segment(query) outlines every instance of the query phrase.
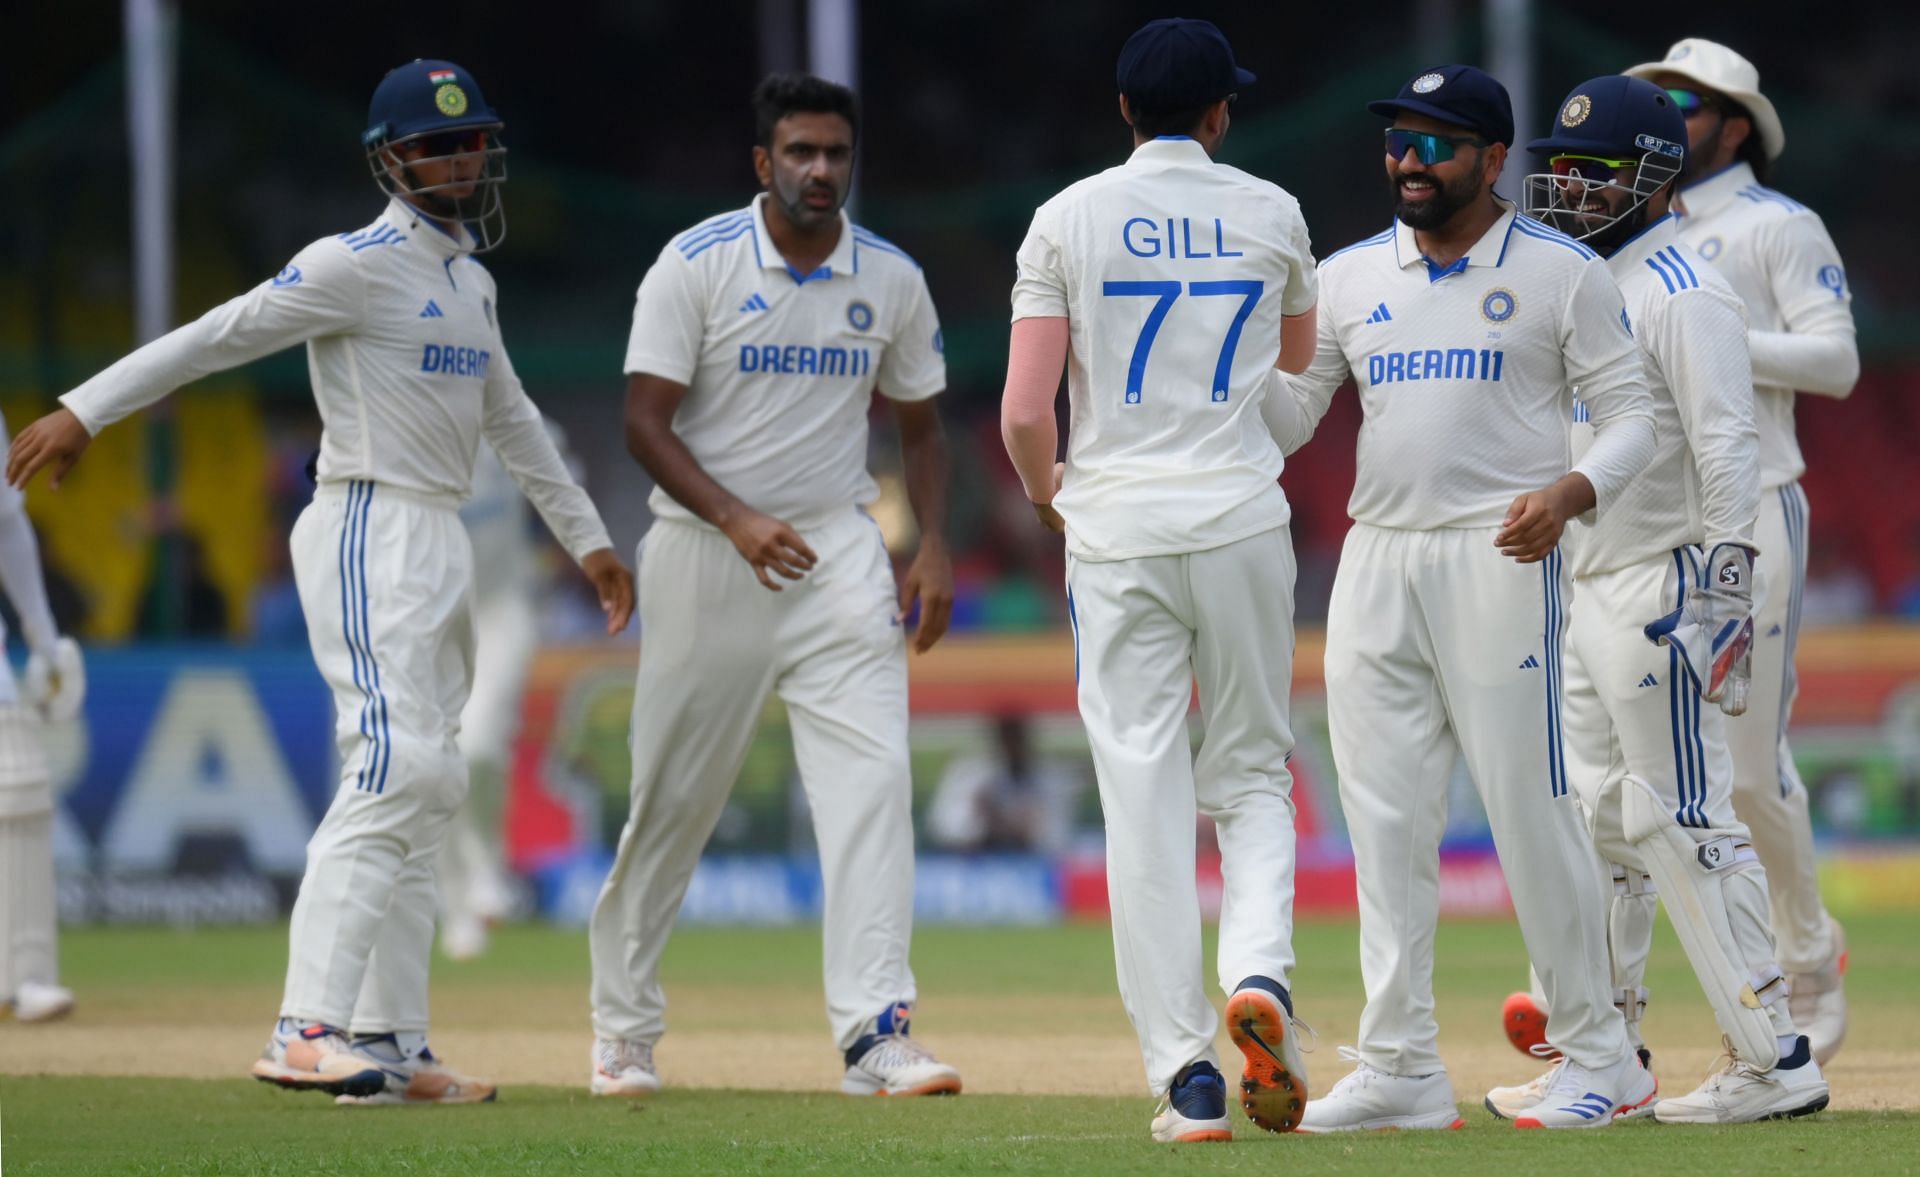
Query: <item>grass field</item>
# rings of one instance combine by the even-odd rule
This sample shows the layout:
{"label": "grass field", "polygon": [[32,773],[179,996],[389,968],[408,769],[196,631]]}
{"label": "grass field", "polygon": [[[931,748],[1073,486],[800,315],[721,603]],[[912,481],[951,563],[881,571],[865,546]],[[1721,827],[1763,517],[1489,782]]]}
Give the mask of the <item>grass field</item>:
{"label": "grass field", "polygon": [[[1241,1171],[1485,1173],[1497,1166],[1517,1172],[1899,1173],[1920,1171],[1920,1096],[1906,1079],[1920,1039],[1909,1009],[1920,952],[1910,916],[1851,918],[1853,1033],[1832,1069],[1833,1109],[1809,1120],[1720,1130],[1631,1123],[1591,1134],[1516,1133],[1478,1108],[1484,1086],[1523,1079],[1532,1068],[1497,1035],[1497,1004],[1525,975],[1517,932],[1507,923],[1450,923],[1441,930],[1437,986],[1444,1052],[1469,1126],[1463,1132],[1316,1138],[1267,1136],[1241,1121],[1233,1146],[1154,1146],[1145,1136],[1151,1105],[1114,983],[1106,928],[922,929],[915,946],[922,1001],[915,1031],[964,1071],[969,1094],[950,1100],[854,1100],[837,1095],[838,1060],[824,1032],[814,929],[692,929],[675,938],[666,966],[673,1029],[658,1055],[670,1090],[642,1103],[586,1097],[586,947],[581,933],[531,927],[507,929],[488,958],[468,965],[436,964],[436,1049],[458,1066],[501,1082],[499,1104],[464,1108],[347,1110],[240,1078],[274,1011],[284,959],[284,930],[76,930],[64,939],[66,975],[83,1000],[75,1020],[42,1028],[0,1023],[0,1164],[6,1173],[310,1173],[827,1172],[914,1170],[943,1173]],[[1321,1038],[1307,1062],[1313,1083],[1325,1086],[1347,1070],[1332,1048],[1351,1041],[1360,1003],[1354,926],[1317,922],[1300,928],[1296,997]],[[1689,1089],[1718,1054],[1718,1038],[1670,934],[1663,928],[1652,967],[1648,1031],[1666,1091]]]}

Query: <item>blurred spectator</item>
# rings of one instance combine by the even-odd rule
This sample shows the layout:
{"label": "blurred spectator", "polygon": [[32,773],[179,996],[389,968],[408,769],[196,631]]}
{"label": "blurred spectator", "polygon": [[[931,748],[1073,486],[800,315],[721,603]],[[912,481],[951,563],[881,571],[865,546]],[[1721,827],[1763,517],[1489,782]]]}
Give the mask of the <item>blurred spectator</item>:
{"label": "blurred spectator", "polygon": [[154,551],[153,575],[139,605],[140,631],[145,636],[164,638],[224,638],[230,633],[226,600],[209,575],[204,549],[197,536],[175,524],[167,524],[153,535]]}
{"label": "blurred spectator", "polygon": [[1810,555],[1806,586],[1803,594],[1800,621],[1801,626],[1835,625],[1860,621],[1871,615],[1874,607],[1874,590],[1871,580],[1859,566],[1844,559],[1841,546],[1833,541],[1822,542],[1817,531]]}
{"label": "blurred spectator", "polygon": [[938,783],[925,821],[928,842],[942,848],[969,852],[1006,851],[1060,852],[1071,840],[1073,816],[1083,778],[1065,763],[1037,758],[1032,749],[1030,718],[1023,714],[1008,713],[995,720],[996,754],[953,759]]}

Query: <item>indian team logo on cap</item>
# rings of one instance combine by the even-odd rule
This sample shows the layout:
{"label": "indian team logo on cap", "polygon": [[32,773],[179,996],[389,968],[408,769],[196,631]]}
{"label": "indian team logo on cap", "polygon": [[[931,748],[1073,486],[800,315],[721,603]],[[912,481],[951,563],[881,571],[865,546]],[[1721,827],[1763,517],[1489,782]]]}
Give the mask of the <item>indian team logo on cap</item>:
{"label": "indian team logo on cap", "polygon": [[1587,120],[1592,110],[1591,99],[1585,95],[1575,95],[1568,100],[1561,113],[1561,125],[1569,128],[1578,126]]}
{"label": "indian team logo on cap", "polygon": [[872,327],[874,319],[874,310],[867,302],[855,300],[849,304],[847,310],[847,318],[850,325],[855,331],[866,332]]}
{"label": "indian team logo on cap", "polygon": [[463,89],[456,82],[448,82],[437,87],[434,99],[436,107],[444,116],[455,117],[464,114],[468,108],[468,99]]}
{"label": "indian team logo on cap", "polygon": [[1493,323],[1504,323],[1511,319],[1517,310],[1517,300],[1512,292],[1504,288],[1496,288],[1486,293],[1480,310],[1484,318]]}
{"label": "indian team logo on cap", "polygon": [[1718,236],[1707,238],[1699,243],[1696,250],[1702,258],[1711,261],[1718,257],[1724,248],[1724,242]]}
{"label": "indian team logo on cap", "polygon": [[1421,94],[1431,93],[1441,87],[1447,79],[1439,72],[1430,72],[1420,76],[1412,82],[1410,87],[1413,92]]}

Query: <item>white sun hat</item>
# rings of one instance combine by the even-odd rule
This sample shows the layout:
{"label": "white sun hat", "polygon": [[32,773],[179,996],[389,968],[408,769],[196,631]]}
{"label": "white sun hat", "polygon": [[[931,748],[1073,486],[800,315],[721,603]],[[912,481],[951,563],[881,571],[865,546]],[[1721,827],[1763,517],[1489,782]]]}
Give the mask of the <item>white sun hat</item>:
{"label": "white sun hat", "polygon": [[1767,158],[1771,160],[1778,158],[1784,149],[1784,131],[1774,106],[1760,91],[1758,70],[1749,60],[1726,46],[1701,38],[1687,38],[1674,43],[1661,61],[1642,64],[1623,71],[1626,75],[1650,79],[1662,73],[1678,74],[1738,102],[1750,115]]}

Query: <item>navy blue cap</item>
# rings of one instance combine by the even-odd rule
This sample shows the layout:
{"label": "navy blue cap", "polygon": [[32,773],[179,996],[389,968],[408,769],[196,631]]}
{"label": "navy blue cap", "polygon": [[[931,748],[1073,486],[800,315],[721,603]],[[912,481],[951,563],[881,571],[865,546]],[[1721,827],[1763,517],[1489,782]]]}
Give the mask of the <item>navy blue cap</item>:
{"label": "navy blue cap", "polygon": [[1369,102],[1368,111],[1389,118],[1402,111],[1420,114],[1474,131],[1483,139],[1511,146],[1515,135],[1511,100],[1503,84],[1480,69],[1467,65],[1446,65],[1423,71],[1404,84],[1396,98]]}
{"label": "navy blue cap", "polygon": [[1255,74],[1238,67],[1226,37],[1213,23],[1204,20],[1165,18],[1150,22],[1135,32],[1122,47],[1116,70],[1118,89],[1135,111],[1161,115],[1196,109],[1225,98],[1257,80]]}
{"label": "navy blue cap", "polygon": [[1575,87],[1560,105],[1552,134],[1529,142],[1528,150],[1543,154],[1589,154],[1612,158],[1638,157],[1650,151],[1668,157],[1675,167],[1684,162],[1688,136],[1684,114],[1665,90],[1644,79],[1622,75],[1608,75],[1588,80]]}
{"label": "navy blue cap", "polygon": [[418,59],[389,71],[375,90],[362,143],[368,146],[400,140],[418,134],[477,127],[498,127],[503,122],[486,102],[473,76],[455,63],[442,60]]}

